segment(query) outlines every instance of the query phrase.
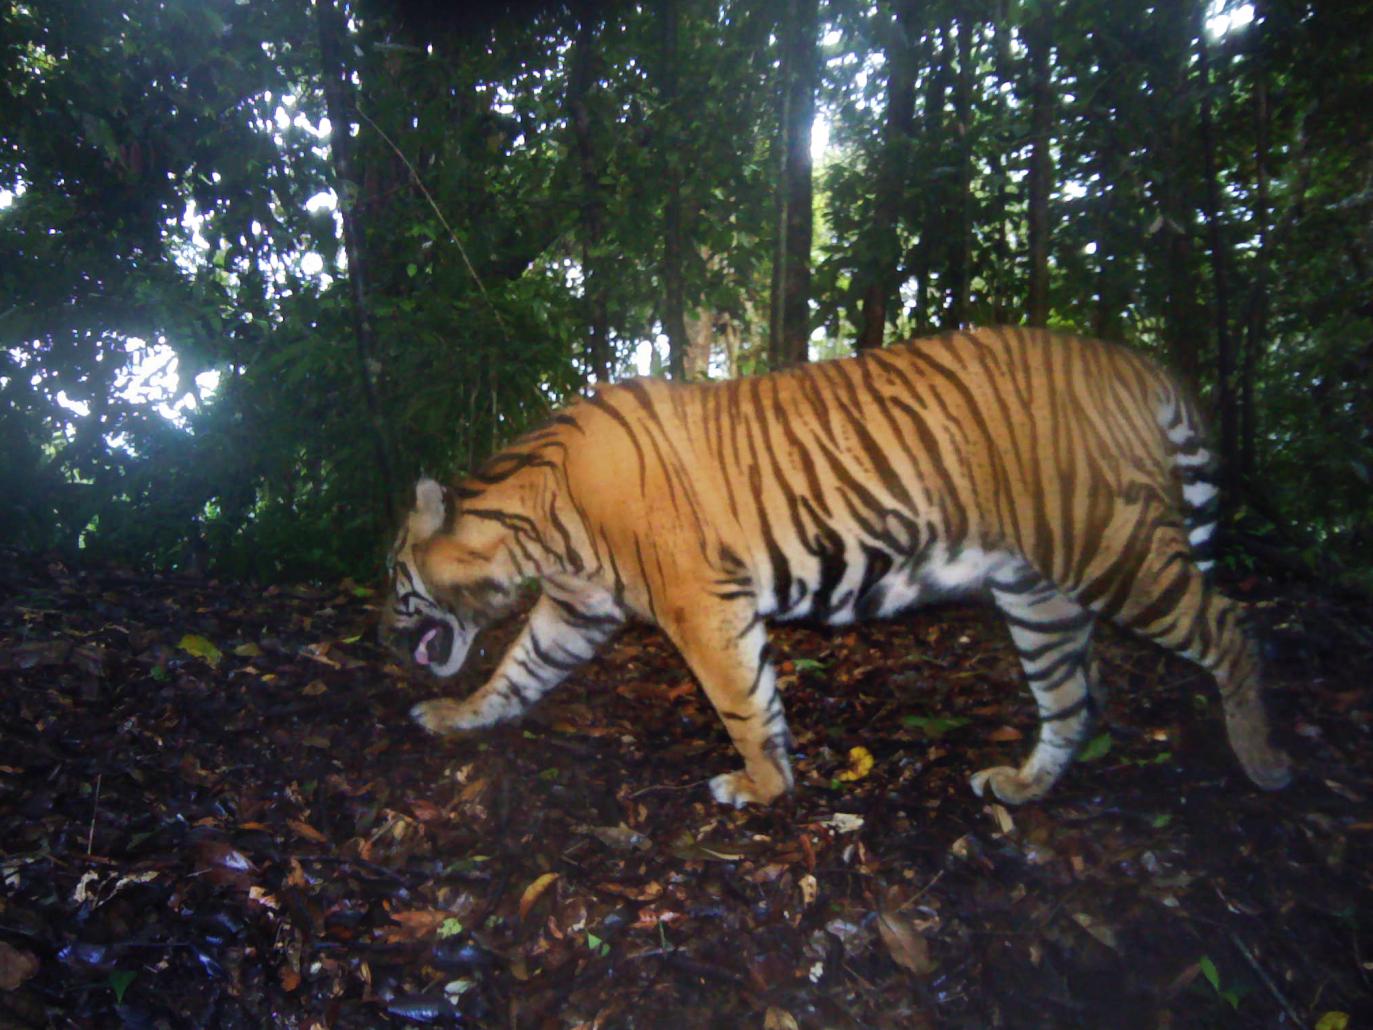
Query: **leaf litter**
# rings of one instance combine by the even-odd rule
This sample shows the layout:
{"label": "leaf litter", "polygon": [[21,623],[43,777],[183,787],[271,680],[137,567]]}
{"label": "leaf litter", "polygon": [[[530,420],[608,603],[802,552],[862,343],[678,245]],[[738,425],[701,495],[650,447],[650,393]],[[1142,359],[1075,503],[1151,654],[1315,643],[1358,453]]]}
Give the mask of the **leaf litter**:
{"label": "leaf litter", "polygon": [[375,593],[353,585],[272,589],[4,555],[0,598],[0,1024],[7,1027],[742,1026],[792,1027],[1051,1026],[1361,1026],[1373,1017],[1373,698],[1373,652],[1337,626],[1370,624],[1369,612],[1292,588],[1256,607],[1259,625],[1283,624],[1286,650],[1271,655],[1274,718],[1300,772],[1292,788],[1271,796],[1251,788],[1228,752],[1210,682],[1149,647],[1104,632],[1098,650],[1111,696],[1106,723],[1047,801],[1014,809],[975,798],[966,784],[972,771],[1019,758],[1035,735],[1034,717],[1005,634],[989,610],[952,606],[842,633],[789,626],[775,632],[789,717],[797,739],[797,793],[766,810],[728,811],[710,802],[705,780],[737,763],[718,721],[666,640],[646,628],[629,629],[521,724],[460,741],[434,741],[406,718],[415,700],[474,687],[517,625],[495,626],[479,643],[473,669],[448,686],[405,672],[375,644]]}

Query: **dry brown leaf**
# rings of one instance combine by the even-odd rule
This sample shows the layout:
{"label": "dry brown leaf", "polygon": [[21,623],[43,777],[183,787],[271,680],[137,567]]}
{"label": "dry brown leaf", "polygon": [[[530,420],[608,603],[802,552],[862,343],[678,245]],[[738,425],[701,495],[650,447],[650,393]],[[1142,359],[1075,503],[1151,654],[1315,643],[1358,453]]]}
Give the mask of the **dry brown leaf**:
{"label": "dry brown leaf", "polygon": [[0,990],[7,991],[15,990],[26,981],[36,974],[39,968],[39,961],[32,953],[19,949],[0,941]]}
{"label": "dry brown leaf", "polygon": [[321,844],[327,843],[328,838],[321,832],[308,823],[302,820],[290,819],[287,824],[297,835],[313,842]]}
{"label": "dry brown leaf", "polygon": [[392,911],[388,916],[399,926],[382,928],[383,939],[388,943],[399,943],[420,940],[433,935],[446,919],[450,917],[450,913],[441,910],[425,909]]}
{"label": "dry brown leaf", "polygon": [[1017,741],[1023,739],[1023,733],[1019,730],[1010,726],[1002,726],[993,730],[987,735],[987,739],[994,742],[1004,742]]}
{"label": "dry brown leaf", "polygon": [[1071,917],[1080,927],[1101,943],[1113,950],[1119,950],[1114,931],[1111,927],[1097,920],[1085,913],[1076,913]]}
{"label": "dry brown leaf", "polygon": [[877,926],[879,935],[896,964],[919,976],[929,975],[935,967],[930,957],[928,941],[914,926],[910,918],[896,910],[884,909],[878,911]]}
{"label": "dry brown leaf", "polygon": [[631,900],[645,902],[655,900],[663,894],[663,886],[655,881],[644,884],[625,884],[605,882],[596,885],[597,890],[626,898]]}
{"label": "dry brown leaf", "polygon": [[551,872],[542,874],[527,886],[521,896],[518,909],[519,918],[522,922],[527,916],[528,912],[550,886],[559,878],[560,874]]}
{"label": "dry brown leaf", "polygon": [[683,918],[683,913],[654,903],[640,910],[636,919],[630,928],[637,929],[654,929],[660,924],[669,924]]}
{"label": "dry brown leaf", "polygon": [[765,1030],[798,1030],[799,1025],[796,1019],[789,1011],[776,1007],[769,1007],[766,1012],[763,1026]]}
{"label": "dry brown leaf", "polygon": [[409,807],[414,817],[422,823],[429,823],[441,820],[445,817],[444,811],[433,803],[422,799],[411,800]]}

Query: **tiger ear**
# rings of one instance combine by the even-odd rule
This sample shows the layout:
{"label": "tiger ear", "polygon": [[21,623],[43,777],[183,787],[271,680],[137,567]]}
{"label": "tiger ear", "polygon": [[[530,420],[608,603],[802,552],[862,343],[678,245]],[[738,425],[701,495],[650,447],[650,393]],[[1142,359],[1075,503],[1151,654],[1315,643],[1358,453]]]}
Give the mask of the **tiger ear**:
{"label": "tiger ear", "polygon": [[444,523],[446,515],[444,491],[439,483],[429,477],[423,477],[416,483],[416,495],[415,510],[411,518],[412,532],[420,538],[427,538],[437,533]]}

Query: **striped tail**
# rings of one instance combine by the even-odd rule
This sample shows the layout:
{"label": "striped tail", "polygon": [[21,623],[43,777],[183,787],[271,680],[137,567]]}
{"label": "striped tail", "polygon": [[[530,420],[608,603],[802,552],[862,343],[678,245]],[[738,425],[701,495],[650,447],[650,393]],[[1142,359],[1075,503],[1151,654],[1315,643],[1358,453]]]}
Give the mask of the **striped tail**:
{"label": "striped tail", "polygon": [[1174,466],[1180,479],[1188,539],[1197,567],[1205,574],[1209,574],[1214,566],[1215,531],[1217,527],[1219,506],[1215,456],[1207,444],[1205,428],[1193,403],[1175,386],[1157,412],[1158,422],[1167,439]]}

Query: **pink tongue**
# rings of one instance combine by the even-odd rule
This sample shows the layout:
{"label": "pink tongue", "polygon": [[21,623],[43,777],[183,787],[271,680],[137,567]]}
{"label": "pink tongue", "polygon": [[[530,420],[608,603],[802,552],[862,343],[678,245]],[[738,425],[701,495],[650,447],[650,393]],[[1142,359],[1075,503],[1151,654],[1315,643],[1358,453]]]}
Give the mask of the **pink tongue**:
{"label": "pink tongue", "polygon": [[414,655],[415,661],[422,666],[429,664],[430,658],[427,651],[427,647],[430,641],[438,634],[438,627],[433,627],[426,632],[419,642],[415,650]]}

